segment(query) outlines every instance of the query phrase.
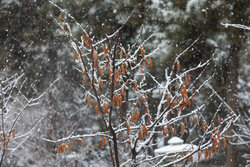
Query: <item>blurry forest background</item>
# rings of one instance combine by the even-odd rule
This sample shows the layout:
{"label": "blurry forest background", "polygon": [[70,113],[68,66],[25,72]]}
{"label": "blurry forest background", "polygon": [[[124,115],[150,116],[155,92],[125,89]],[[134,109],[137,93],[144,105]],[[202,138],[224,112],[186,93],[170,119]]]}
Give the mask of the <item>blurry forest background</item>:
{"label": "blurry forest background", "polygon": [[[149,35],[154,35],[144,46],[145,52],[161,47],[153,56],[153,67],[150,72],[159,80],[164,80],[164,69],[169,67],[177,55],[187,48],[190,44],[199,39],[195,45],[182,56],[181,64],[184,69],[209,59],[213,60],[204,75],[203,79],[214,74],[214,78],[210,84],[235,111],[241,115],[237,123],[228,135],[229,146],[219,152],[210,160],[193,166],[226,166],[230,164],[230,159],[234,158],[237,162],[229,166],[242,166],[250,165],[250,76],[250,31],[246,29],[224,26],[223,23],[239,24],[250,26],[250,1],[246,0],[169,0],[165,1],[151,0],[70,0],[52,0],[69,13],[97,39],[103,36],[101,27],[103,23],[111,33],[120,27],[135,8],[132,16],[122,29],[120,33],[121,43],[128,48],[138,40],[138,34],[145,40]],[[68,136],[72,133],[77,134],[92,133],[102,128],[98,123],[98,117],[95,117],[95,112],[89,109],[84,102],[81,73],[78,71],[78,67],[73,58],[73,52],[66,37],[54,21],[60,15],[60,11],[45,0],[0,0],[0,76],[23,75],[21,81],[25,81],[21,91],[28,97],[38,96],[48,89],[38,105],[28,108],[22,115],[16,130],[17,134],[26,133],[27,129],[36,126],[32,133],[26,135],[24,143],[10,155],[6,154],[4,161],[4,166],[90,166],[109,165],[109,154],[106,148],[99,149],[98,140],[92,139],[86,140],[86,146],[73,145],[70,154],[57,154],[57,144],[45,142],[45,138],[54,140]],[[203,115],[209,118],[216,112],[214,108],[216,101],[210,101]],[[71,28],[73,33],[81,35],[80,29],[72,21]],[[206,100],[202,98],[209,92],[204,91],[195,99],[201,103]],[[58,81],[51,85],[58,77]]]}

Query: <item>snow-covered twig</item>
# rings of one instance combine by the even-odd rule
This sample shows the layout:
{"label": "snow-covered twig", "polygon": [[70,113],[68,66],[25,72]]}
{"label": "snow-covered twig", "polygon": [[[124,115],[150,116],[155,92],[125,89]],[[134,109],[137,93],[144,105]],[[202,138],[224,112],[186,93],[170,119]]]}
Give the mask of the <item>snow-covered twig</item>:
{"label": "snow-covered twig", "polygon": [[241,29],[250,31],[250,27],[245,25],[239,24],[232,24],[226,23],[222,23],[220,24],[226,27],[224,28],[232,27]]}

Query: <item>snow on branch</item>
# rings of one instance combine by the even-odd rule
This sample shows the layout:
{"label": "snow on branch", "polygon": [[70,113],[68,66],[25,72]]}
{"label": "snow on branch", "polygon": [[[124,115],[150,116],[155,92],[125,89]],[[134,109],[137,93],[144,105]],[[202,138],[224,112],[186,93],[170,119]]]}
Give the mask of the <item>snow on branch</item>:
{"label": "snow on branch", "polygon": [[27,139],[31,136],[43,118],[39,118],[34,125],[31,125],[32,128],[27,132],[27,128],[24,128],[25,124],[19,120],[23,119],[28,119],[22,115],[30,108],[33,108],[39,104],[41,99],[48,91],[50,87],[56,83],[58,79],[50,85],[48,89],[47,89],[40,95],[36,97],[28,97],[26,94],[28,89],[24,89],[24,85],[27,79],[23,79],[24,74],[19,75],[15,74],[11,76],[5,75],[0,76],[0,106],[1,116],[0,123],[1,128],[0,135],[0,142],[2,146],[0,165],[1,167],[3,160],[6,156],[11,156],[18,148],[22,146]]}
{"label": "snow on branch", "polygon": [[59,143],[67,141],[73,139],[79,139],[93,137],[98,137],[102,136],[101,137],[105,136],[111,139],[112,139],[112,137],[108,135],[106,134],[108,133],[103,132],[99,132],[91,134],[77,135],[73,135],[73,132],[67,137],[56,140],[51,140],[46,138],[42,138],[43,140],[51,143]]}
{"label": "snow on branch", "polygon": [[250,27],[245,25],[239,24],[232,24],[226,23],[222,23],[220,24],[226,27],[224,28],[232,27],[241,29],[250,31]]}

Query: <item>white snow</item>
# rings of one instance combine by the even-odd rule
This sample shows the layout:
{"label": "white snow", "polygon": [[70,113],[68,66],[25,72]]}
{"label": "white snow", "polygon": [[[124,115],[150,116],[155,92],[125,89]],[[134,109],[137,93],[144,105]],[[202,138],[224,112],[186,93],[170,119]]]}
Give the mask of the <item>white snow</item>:
{"label": "white snow", "polygon": [[155,150],[155,154],[157,155],[158,154],[165,154],[174,153],[187,152],[187,151],[189,152],[195,150],[193,149],[197,149],[197,146],[192,144],[183,144],[184,141],[181,138],[177,137],[172,137],[168,142],[169,145],[167,146],[165,146]]}
{"label": "white snow", "polygon": [[168,142],[169,145],[172,145],[183,144],[184,141],[178,137],[172,137]]}
{"label": "white snow", "polygon": [[157,149],[154,151],[156,155],[158,154],[175,153],[186,152],[190,152],[194,150],[195,149],[197,149],[197,146],[196,145],[188,144],[181,144],[179,145],[171,145],[165,146],[161,148]]}

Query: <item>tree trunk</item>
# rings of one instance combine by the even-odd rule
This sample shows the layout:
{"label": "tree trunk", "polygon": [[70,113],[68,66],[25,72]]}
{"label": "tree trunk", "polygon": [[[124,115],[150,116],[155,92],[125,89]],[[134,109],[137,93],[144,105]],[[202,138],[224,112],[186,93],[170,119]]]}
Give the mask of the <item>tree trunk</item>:
{"label": "tree trunk", "polygon": [[[226,62],[224,65],[223,71],[224,75],[223,74],[226,89],[225,96],[226,97],[226,101],[232,109],[236,112],[238,112],[238,102],[237,95],[238,91],[237,89],[238,79],[239,59],[238,55],[240,48],[237,44],[233,44],[230,49],[230,53],[229,54]],[[226,149],[226,163],[228,167],[236,167],[238,166],[236,154],[236,147],[233,145],[229,143],[231,142],[235,142],[236,138],[228,138],[227,143],[228,143]],[[233,135],[234,126],[233,128],[233,126],[228,130],[227,135],[229,136]]]}

